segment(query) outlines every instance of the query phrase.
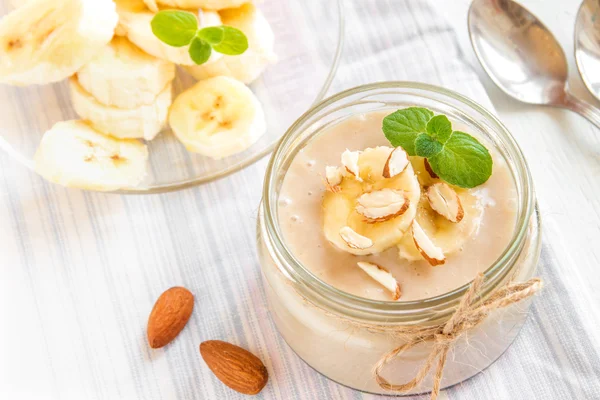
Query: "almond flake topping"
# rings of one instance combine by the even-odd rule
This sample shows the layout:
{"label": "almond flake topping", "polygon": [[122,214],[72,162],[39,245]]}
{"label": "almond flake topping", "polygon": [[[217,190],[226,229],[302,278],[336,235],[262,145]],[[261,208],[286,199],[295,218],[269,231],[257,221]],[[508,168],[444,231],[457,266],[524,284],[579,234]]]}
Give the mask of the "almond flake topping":
{"label": "almond flake topping", "polygon": [[405,170],[409,163],[408,154],[400,147],[396,147],[390,154],[385,164],[383,172],[383,177],[387,178],[391,178],[401,173]]}
{"label": "almond flake topping", "polygon": [[363,194],[357,199],[356,212],[364,216],[367,222],[373,223],[386,221],[401,215],[408,209],[410,203],[407,195],[403,191],[388,189],[384,189]]}
{"label": "almond flake topping", "polygon": [[450,221],[453,222],[460,222],[464,216],[464,211],[459,197],[455,190],[445,183],[439,182],[427,187],[426,194],[430,205],[433,210]]}
{"label": "almond flake topping", "polygon": [[386,269],[374,263],[366,262],[358,262],[357,265],[366,273],[373,279],[379,283],[392,293],[393,300],[397,300],[401,297],[401,292],[400,285],[390,272]]}
{"label": "almond flake topping", "polygon": [[429,174],[431,178],[435,179],[439,179],[439,177],[433,170],[428,160],[425,157],[424,162],[424,166],[426,170]]}
{"label": "almond flake topping", "polygon": [[349,173],[355,176],[358,181],[362,181],[359,174],[360,173],[359,169],[359,165],[358,163],[361,152],[359,151],[351,151],[347,149],[347,150],[342,153],[341,158],[341,163]]}
{"label": "almond flake topping", "polygon": [[332,192],[339,192],[340,190],[339,185],[342,181],[344,175],[344,171],[342,168],[333,166],[327,166],[325,170],[325,178],[327,189]]}
{"label": "almond flake topping", "polygon": [[359,234],[351,228],[347,226],[341,228],[339,232],[340,236],[349,247],[356,249],[367,249],[373,246],[373,241],[367,237],[363,236]]}
{"label": "almond flake topping", "polygon": [[412,224],[412,229],[413,239],[416,246],[422,256],[428,261],[430,265],[434,266],[441,265],[445,263],[445,257],[441,249],[435,245],[423,230],[415,219]]}

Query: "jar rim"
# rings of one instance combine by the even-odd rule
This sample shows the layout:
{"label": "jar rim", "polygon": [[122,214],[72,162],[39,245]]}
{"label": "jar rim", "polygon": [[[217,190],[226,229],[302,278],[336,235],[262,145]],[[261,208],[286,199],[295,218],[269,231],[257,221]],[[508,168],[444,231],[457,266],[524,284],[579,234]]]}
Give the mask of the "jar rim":
{"label": "jar rim", "polygon": [[[458,303],[470,286],[471,281],[451,291],[430,298],[406,301],[385,301],[366,298],[343,291],[320,279],[301,263],[287,246],[278,227],[277,220],[277,205],[272,196],[278,183],[277,164],[288,151],[288,147],[303,130],[298,130],[316,114],[331,105],[350,96],[379,89],[414,89],[424,93],[442,95],[470,108],[481,116],[488,123],[492,125],[496,134],[500,136],[515,164],[522,180],[522,194],[519,207],[521,211],[511,240],[500,256],[484,271],[485,283],[482,293],[483,297],[494,287],[493,283],[503,279],[512,265],[511,261],[523,246],[526,238],[530,219],[535,209],[535,200],[531,175],[522,151],[514,138],[503,124],[491,113],[478,103],[454,91],[433,85],[418,82],[402,81],[387,81],[356,86],[333,95],[316,104],[297,119],[285,133],[275,149],[269,161],[264,179],[262,208],[266,231],[272,245],[272,250],[285,267],[287,275],[317,297],[328,300],[359,311],[390,316],[396,313],[407,313],[446,306],[452,307]],[[309,292],[308,298],[312,297]]]}

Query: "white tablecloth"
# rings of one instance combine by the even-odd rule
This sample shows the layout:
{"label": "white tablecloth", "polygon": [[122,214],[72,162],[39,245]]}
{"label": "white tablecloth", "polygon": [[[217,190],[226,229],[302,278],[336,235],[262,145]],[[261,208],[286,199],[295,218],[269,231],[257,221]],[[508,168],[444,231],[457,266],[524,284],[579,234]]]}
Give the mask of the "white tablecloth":
{"label": "white tablecloth", "polygon": [[[198,345],[203,340],[222,339],[248,348],[264,360],[270,373],[270,382],[258,398],[273,399],[363,399],[375,398],[329,382],[306,365],[283,343],[268,315],[255,251],[255,225],[266,159],[219,182],[180,192],[151,196],[121,196],[86,192],[53,186],[0,154],[0,399],[232,399],[244,398],[221,384],[211,373],[199,356]],[[514,344],[497,362],[477,376],[444,392],[450,399],[600,399],[600,273],[599,260],[600,190],[600,134],[578,118],[537,109],[533,121],[531,108],[511,102],[510,121],[519,115],[526,121],[521,125],[509,124],[530,161],[544,218],[544,244],[540,272],[547,285],[532,307],[531,316]],[[382,80],[418,80],[449,87],[492,107],[483,87],[467,63],[450,25],[423,0],[356,0],[347,2],[347,39],[342,63],[330,93],[359,84]],[[196,294],[195,311],[188,325],[174,344],[160,350],[149,350],[145,336],[146,319],[155,299],[164,289],[176,285],[186,286]],[[552,117],[565,135],[538,129]]]}

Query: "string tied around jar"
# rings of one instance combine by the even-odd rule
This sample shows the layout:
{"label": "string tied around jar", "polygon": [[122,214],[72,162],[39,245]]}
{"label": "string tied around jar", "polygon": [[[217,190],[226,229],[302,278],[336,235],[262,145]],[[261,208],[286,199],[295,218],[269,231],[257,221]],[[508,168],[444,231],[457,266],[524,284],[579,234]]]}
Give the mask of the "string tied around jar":
{"label": "string tied around jar", "polygon": [[[476,276],[469,289],[462,298],[454,313],[446,323],[431,327],[423,328],[411,335],[407,342],[385,354],[374,367],[373,373],[379,386],[384,389],[405,394],[421,384],[431,369],[435,366],[431,396],[431,400],[436,400],[439,394],[441,382],[448,352],[460,337],[483,322],[491,311],[503,308],[529,298],[542,288],[542,281],[538,278],[534,278],[522,283],[509,283],[491,293],[484,301],[478,303],[485,276],[481,273]],[[433,342],[432,349],[427,358],[413,379],[403,384],[394,384],[387,381],[381,374],[384,367],[405,352],[422,342]]]}

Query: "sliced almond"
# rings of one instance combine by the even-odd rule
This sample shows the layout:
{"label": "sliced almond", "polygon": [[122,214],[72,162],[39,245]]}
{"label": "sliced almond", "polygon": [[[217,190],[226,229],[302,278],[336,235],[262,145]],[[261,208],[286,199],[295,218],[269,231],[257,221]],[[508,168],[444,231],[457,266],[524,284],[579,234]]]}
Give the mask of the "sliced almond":
{"label": "sliced almond", "polygon": [[400,147],[396,147],[390,154],[385,164],[383,171],[383,176],[386,178],[390,178],[395,176],[401,173],[405,170],[409,163],[408,154]]}
{"label": "sliced almond", "polygon": [[367,237],[363,236],[359,234],[351,228],[347,226],[341,228],[339,232],[340,236],[349,247],[356,249],[367,249],[373,246],[373,241]]}
{"label": "sliced almond", "polygon": [[424,166],[426,170],[429,174],[431,178],[436,179],[440,178],[439,177],[433,170],[430,164],[427,159],[424,159]]}
{"label": "sliced almond", "polygon": [[428,261],[430,265],[435,266],[444,264],[446,260],[442,250],[433,243],[423,230],[416,220],[414,220],[412,226],[413,238],[415,245],[419,251],[422,256]]}
{"label": "sliced almond", "polygon": [[460,222],[464,216],[464,211],[459,197],[455,190],[447,184],[442,182],[438,182],[430,186],[426,189],[426,194],[430,205],[433,210],[450,221],[453,222]]}
{"label": "sliced almond", "polygon": [[374,263],[366,262],[358,262],[357,265],[372,278],[383,286],[392,293],[393,300],[397,300],[401,297],[401,292],[400,285],[390,272],[386,269]]}
{"label": "sliced almond", "polygon": [[409,208],[409,201],[408,197],[403,191],[386,189],[365,193],[357,199],[356,212],[364,216],[366,221],[370,223],[383,222],[401,215]]}
{"label": "sliced almond", "polygon": [[347,150],[343,152],[341,156],[341,160],[342,164],[347,171],[355,177],[358,181],[362,181],[359,174],[359,164],[358,164],[361,151],[351,151],[347,149]]}
{"label": "sliced almond", "polygon": [[335,193],[340,191],[339,185],[342,181],[344,175],[344,171],[342,168],[333,166],[327,166],[325,172],[325,181],[327,189],[328,190]]}

